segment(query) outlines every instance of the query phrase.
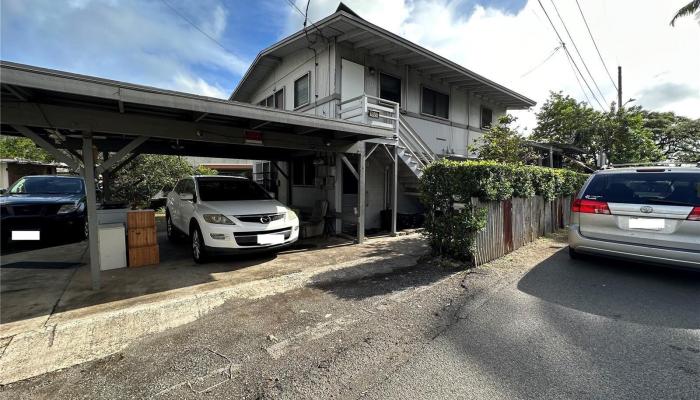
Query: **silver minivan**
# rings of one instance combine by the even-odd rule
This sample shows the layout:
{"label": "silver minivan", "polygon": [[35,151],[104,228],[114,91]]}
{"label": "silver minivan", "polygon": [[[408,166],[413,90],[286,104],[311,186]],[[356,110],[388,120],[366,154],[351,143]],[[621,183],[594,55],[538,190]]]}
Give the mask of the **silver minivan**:
{"label": "silver minivan", "polygon": [[590,177],[572,203],[572,215],[569,236],[569,255],[575,259],[579,254],[590,254],[684,267],[700,269],[700,167],[665,167],[616,168],[598,171]]}

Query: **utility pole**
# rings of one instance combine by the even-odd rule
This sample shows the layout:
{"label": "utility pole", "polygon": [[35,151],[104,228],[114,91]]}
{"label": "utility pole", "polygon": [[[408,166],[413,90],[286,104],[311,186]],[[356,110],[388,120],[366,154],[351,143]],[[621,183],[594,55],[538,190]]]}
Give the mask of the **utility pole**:
{"label": "utility pole", "polygon": [[618,83],[617,87],[618,97],[618,110],[621,110],[622,106],[622,70],[621,66],[618,66]]}

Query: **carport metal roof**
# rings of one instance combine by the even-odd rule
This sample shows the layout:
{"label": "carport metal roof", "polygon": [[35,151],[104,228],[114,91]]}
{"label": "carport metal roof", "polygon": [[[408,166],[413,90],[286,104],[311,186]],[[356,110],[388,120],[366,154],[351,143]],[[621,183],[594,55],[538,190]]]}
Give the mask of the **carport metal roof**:
{"label": "carport metal roof", "polygon": [[[101,151],[116,152],[139,135],[149,139],[138,147],[141,153],[197,155],[217,157],[275,160],[288,159],[295,150],[308,151],[345,151],[359,140],[379,138],[393,138],[394,132],[361,124],[300,113],[273,109],[226,100],[178,92],[9,62],[0,61],[2,111],[1,109],[2,134],[21,135],[12,125],[27,126],[38,135],[60,148],[75,150],[82,148],[82,132],[91,132],[96,146]],[[250,145],[250,134],[262,135],[262,144]]]}

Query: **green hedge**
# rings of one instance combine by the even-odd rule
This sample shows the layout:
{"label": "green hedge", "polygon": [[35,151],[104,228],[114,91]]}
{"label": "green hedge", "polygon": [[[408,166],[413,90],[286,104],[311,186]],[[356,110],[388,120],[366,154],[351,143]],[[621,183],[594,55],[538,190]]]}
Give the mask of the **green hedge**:
{"label": "green hedge", "polygon": [[504,200],[514,197],[528,198],[538,194],[547,200],[576,193],[586,180],[587,175],[567,170],[524,165],[502,164],[490,161],[452,161],[443,159],[429,165],[423,172],[420,180],[421,198],[427,209],[425,231],[433,251],[437,254],[463,260],[471,260],[476,235],[486,224],[486,211],[473,206],[470,201],[473,196],[485,201]]}

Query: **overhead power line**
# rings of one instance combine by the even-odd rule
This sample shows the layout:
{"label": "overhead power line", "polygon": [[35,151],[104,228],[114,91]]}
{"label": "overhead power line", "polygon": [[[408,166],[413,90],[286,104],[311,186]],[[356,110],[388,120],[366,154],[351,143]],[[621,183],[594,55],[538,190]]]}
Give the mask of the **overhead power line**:
{"label": "overhead power line", "polygon": [[581,82],[572,62],[569,57],[570,56],[566,56],[567,60],[573,72],[579,86],[582,92],[588,103],[588,104],[592,104],[589,97],[584,88],[582,83]]}
{"label": "overhead power line", "polygon": [[589,69],[586,63],[584,58],[580,52],[576,44],[565,23],[563,18],[559,12],[554,0],[549,0],[553,6],[558,17],[564,28],[566,33],[570,40],[585,69],[603,101],[603,102],[607,104],[607,102],[595,79]]}
{"label": "overhead power line", "polygon": [[543,65],[553,57],[557,51],[561,49],[561,46],[557,46],[552,52],[552,53],[547,56],[543,61],[532,68],[522,75],[521,74],[520,78],[523,78],[536,70]]}
{"label": "overhead power line", "polygon": [[228,53],[234,54],[230,51],[222,44],[216,39],[207,33],[202,29],[198,26],[184,14],[180,12],[177,8],[174,7],[165,0],[160,1],[167,6],[179,16],[188,23],[205,36],[215,43],[224,50]]}
{"label": "overhead power line", "polygon": [[295,10],[304,18],[303,27],[308,41],[308,35],[306,32],[306,28],[307,22],[310,22],[313,27],[317,30],[321,37],[327,40],[329,39],[323,34],[321,29],[312,21],[308,21],[308,8],[311,0],[307,0],[306,13],[297,6],[293,0],[287,0],[287,3]]}
{"label": "overhead power line", "polygon": [[587,30],[596,50],[600,60],[613,86],[617,91],[617,86],[605,63],[600,51],[589,26],[586,19],[578,0],[575,0],[581,16],[587,29]]}
{"label": "overhead power line", "polygon": [[[597,103],[603,111],[606,111],[591,88],[575,61],[566,47],[564,42],[562,38],[557,29],[543,5],[541,0],[537,0],[544,13],[550,25],[553,29],[555,33],[559,40],[559,43],[562,44],[566,54],[575,67],[575,69],[581,77],[583,81]],[[593,104],[589,100],[589,104]],[[578,75],[576,77],[578,80]]]}

